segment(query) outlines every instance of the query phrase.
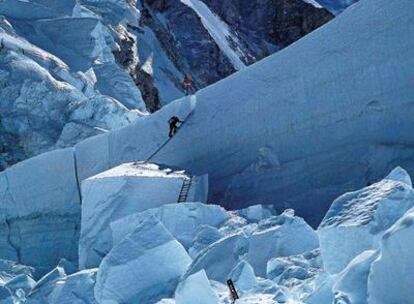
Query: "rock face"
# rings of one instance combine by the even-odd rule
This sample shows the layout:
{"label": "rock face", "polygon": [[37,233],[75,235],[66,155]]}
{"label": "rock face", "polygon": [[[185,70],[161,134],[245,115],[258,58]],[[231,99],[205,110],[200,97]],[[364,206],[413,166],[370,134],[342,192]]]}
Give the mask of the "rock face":
{"label": "rock face", "polygon": [[315,0],[333,13],[335,14],[339,14],[349,6],[359,1],[360,0]]}
{"label": "rock face", "polygon": [[[236,71],[229,60],[219,48],[206,29],[200,21],[199,16],[189,7],[179,0],[166,1],[162,0],[157,1],[142,1],[149,7],[150,18],[155,19],[148,26],[152,26],[155,33],[159,32],[160,42],[169,53],[170,58],[174,58],[176,53],[180,59],[176,65],[182,68],[182,72],[191,76],[199,88],[214,83]],[[173,45],[173,50],[169,50],[165,47],[169,45]],[[156,19],[158,15],[162,16],[162,21]]]}
{"label": "rock face", "polygon": [[333,15],[321,7],[301,0],[256,0],[247,2],[242,0],[233,1],[203,0],[207,5],[226,22],[242,43],[248,56],[244,59],[248,64],[256,61],[271,54],[276,50],[283,48],[289,45],[332,19]]}

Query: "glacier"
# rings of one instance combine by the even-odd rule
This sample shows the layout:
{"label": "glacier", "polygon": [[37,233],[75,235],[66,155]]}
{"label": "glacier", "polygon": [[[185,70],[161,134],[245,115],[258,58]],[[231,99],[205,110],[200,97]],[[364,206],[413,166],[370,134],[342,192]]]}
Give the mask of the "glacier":
{"label": "glacier", "polygon": [[[154,162],[186,169],[196,175],[208,173],[209,177],[210,201],[218,201],[227,208],[242,208],[259,202],[274,205],[278,211],[291,207],[315,227],[319,224],[331,201],[341,193],[359,188],[380,178],[399,164],[411,173],[413,164],[411,147],[412,107],[411,79],[414,68],[411,52],[413,30],[410,21],[412,3],[403,1],[392,5],[381,2],[365,1],[355,5],[331,22],[286,49],[219,82],[198,92],[194,97],[178,100],[147,118],[138,120],[131,126],[87,140],[75,148],[82,180],[124,162],[144,160],[166,141],[167,121],[173,114],[188,119],[175,137],[152,158]],[[381,17],[377,30],[373,33],[370,24]],[[345,47],[346,41],[352,41],[354,48]],[[252,123],[251,117],[261,117]],[[277,113],[291,113],[280,117]],[[349,25],[359,29],[356,33]],[[139,142],[130,139],[139,137]]]}
{"label": "glacier", "polygon": [[[272,33],[275,28],[285,31],[294,28],[295,35],[279,39],[276,47],[268,47],[274,42],[258,43],[255,36],[238,34],[240,25],[231,20],[221,21],[209,7],[215,3],[194,2],[197,7],[202,7],[203,14],[199,14],[180,1],[171,1],[167,7],[162,0],[154,2],[142,1],[104,1],[73,0],[62,2],[47,0],[32,0],[28,1],[8,0],[0,3],[0,76],[2,87],[0,107],[1,111],[0,138],[3,143],[0,152],[0,170],[20,161],[53,149],[72,146],[85,138],[128,125],[138,117],[157,110],[162,106],[184,95],[184,89],[181,82],[185,74],[191,75],[198,90],[221,79],[236,71],[230,62],[233,58],[241,64],[251,64],[296,40],[328,21],[333,17],[326,9],[310,9],[310,5],[300,0],[288,10],[289,16],[302,15],[305,21],[276,15],[277,25],[266,21],[273,16],[269,16],[263,22],[267,32]],[[206,29],[200,17],[204,20],[212,20],[210,30]],[[237,14],[237,8],[233,7],[222,16]],[[254,10],[263,15],[264,7],[256,5]],[[184,17],[191,26],[181,26]],[[272,40],[271,34],[265,35],[264,40]],[[280,3],[274,3],[275,10],[279,9]],[[246,22],[247,29],[256,27]],[[8,81],[12,73],[13,81]]]}
{"label": "glacier", "polygon": [[[167,204],[143,211],[137,211],[118,220],[116,214],[109,213],[114,220],[110,225],[113,245],[96,268],[79,270],[76,265],[64,260],[40,279],[34,277],[35,269],[9,261],[0,260],[0,285],[5,303],[48,303],[52,304],[69,303],[120,303],[165,304],[186,303],[227,304],[232,301],[226,285],[227,278],[232,278],[240,299],[236,303],[264,303],[268,304],[291,303],[318,304],[325,303],[379,303],[392,304],[396,298],[402,303],[410,303],[412,299],[408,277],[414,276],[414,268],[409,265],[413,254],[410,244],[412,237],[413,208],[399,213],[399,219],[395,220],[395,207],[407,201],[405,185],[412,190],[411,179],[402,168],[397,167],[381,181],[373,185],[387,192],[390,182],[401,183],[393,192],[400,192],[390,204],[379,201],[383,221],[390,223],[379,239],[373,234],[368,235],[376,245],[367,250],[355,253],[342,271],[334,274],[326,267],[324,255],[319,244],[320,230],[314,230],[290,210],[278,215],[267,206],[258,205],[243,210],[227,211],[218,206],[192,202]],[[204,231],[206,226],[217,230],[218,240],[213,239],[201,250],[190,256],[189,251],[197,240],[197,231]],[[361,216],[372,219],[372,209],[362,208],[359,213],[336,213],[341,222],[360,224]],[[130,173],[142,170],[127,164],[107,173],[107,177],[124,172],[124,180]],[[331,205],[335,211],[342,196]],[[166,181],[154,180],[153,185],[162,184]],[[387,290],[392,285],[395,292]],[[355,191],[344,195],[353,196]],[[355,237],[354,242],[363,244]],[[122,192],[114,196],[123,197]],[[341,248],[330,248],[334,252]],[[163,172],[155,171],[157,176]]]}
{"label": "glacier", "polygon": [[[414,25],[414,3],[410,1],[361,0],[328,24],[276,54],[243,69],[227,78],[192,95],[174,101],[151,115],[136,112],[134,122],[125,127],[100,129],[99,134],[68,147],[41,154],[10,167],[0,173],[1,222],[0,259],[0,303],[116,303],[167,304],[195,302],[201,297],[206,303],[229,304],[232,300],[225,281],[231,278],[240,297],[237,303],[370,304],[412,303],[411,283],[414,276],[412,234],[414,210],[412,130],[413,125]],[[45,78],[50,80],[50,72],[41,69],[41,64],[15,53],[14,47],[19,46],[6,23],[8,52],[44,72]],[[175,114],[184,121],[173,138],[168,138],[168,119]],[[76,8],[76,14],[97,14],[91,5]],[[74,78],[93,82],[93,73],[86,71]],[[100,48],[101,61],[112,55]],[[108,98],[115,104],[130,114],[128,107]],[[93,94],[95,88],[92,84],[82,95]],[[58,9],[73,11],[69,2]],[[66,65],[61,75],[73,76]],[[182,194],[189,179],[191,183],[184,198]],[[87,112],[93,116],[94,112],[86,101]],[[50,14],[49,10],[38,10],[37,14]],[[21,2],[22,7],[33,3]]]}

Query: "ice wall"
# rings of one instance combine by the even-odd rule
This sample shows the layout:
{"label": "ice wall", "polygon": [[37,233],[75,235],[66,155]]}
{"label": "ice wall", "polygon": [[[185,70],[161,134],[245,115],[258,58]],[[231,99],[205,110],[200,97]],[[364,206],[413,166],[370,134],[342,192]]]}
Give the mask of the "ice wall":
{"label": "ice wall", "polygon": [[[179,132],[153,159],[157,162],[186,168],[197,174],[208,173],[210,182],[210,198],[230,208],[239,208],[258,202],[273,204],[279,209],[291,207],[313,224],[318,223],[334,198],[344,192],[358,188],[379,179],[398,164],[404,166],[410,173],[414,171],[413,149],[411,145],[413,138],[414,91],[412,81],[414,74],[414,58],[412,54],[414,43],[414,26],[411,21],[414,14],[414,2],[407,0],[395,2],[367,0],[356,4],[333,21],[284,50],[197,93],[196,109]],[[145,159],[165,137],[167,119],[174,113],[182,113],[184,107],[189,107],[189,98],[171,104],[154,115],[131,126],[98,139],[92,139],[78,146],[77,150],[84,164],[89,159],[87,146],[102,144],[102,151],[109,151],[104,161],[88,172],[81,167],[83,176],[89,176],[102,167],[111,166],[130,160]]]}

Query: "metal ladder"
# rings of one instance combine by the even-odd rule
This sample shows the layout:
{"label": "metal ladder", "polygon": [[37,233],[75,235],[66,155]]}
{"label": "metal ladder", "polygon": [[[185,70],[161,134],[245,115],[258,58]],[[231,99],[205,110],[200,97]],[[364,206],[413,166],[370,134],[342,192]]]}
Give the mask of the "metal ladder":
{"label": "metal ladder", "polygon": [[177,202],[180,203],[186,202],[188,197],[189,191],[191,187],[193,178],[192,176],[187,177],[189,178],[184,178],[182,188],[181,186],[180,194],[179,194]]}

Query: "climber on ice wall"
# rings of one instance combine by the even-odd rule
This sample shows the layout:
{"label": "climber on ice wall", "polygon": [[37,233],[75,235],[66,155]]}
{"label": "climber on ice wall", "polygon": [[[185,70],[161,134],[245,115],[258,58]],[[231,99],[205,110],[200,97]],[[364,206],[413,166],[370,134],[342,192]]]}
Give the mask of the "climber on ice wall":
{"label": "climber on ice wall", "polygon": [[169,120],[168,122],[170,126],[169,137],[171,138],[176,133],[178,128],[177,124],[180,123],[182,124],[183,122],[176,116],[172,116]]}

